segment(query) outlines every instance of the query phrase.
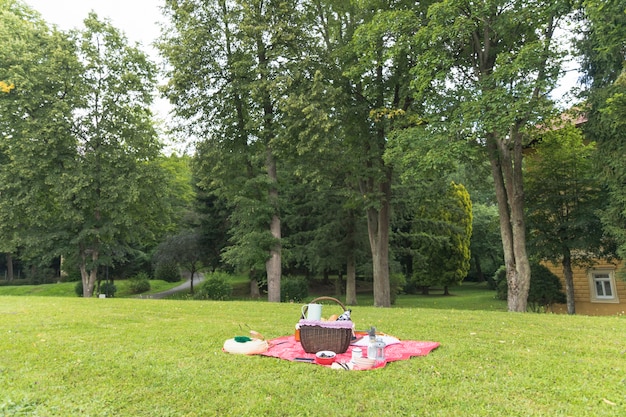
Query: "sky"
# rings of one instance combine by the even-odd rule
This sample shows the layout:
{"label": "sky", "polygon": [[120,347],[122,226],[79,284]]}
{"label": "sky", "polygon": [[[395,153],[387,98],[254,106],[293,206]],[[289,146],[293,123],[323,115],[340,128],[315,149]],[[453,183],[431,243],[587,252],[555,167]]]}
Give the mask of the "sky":
{"label": "sky", "polygon": [[163,20],[159,7],[164,3],[164,0],[24,0],[24,2],[39,12],[48,23],[57,25],[60,29],[65,30],[84,27],[82,23],[90,11],[95,11],[100,18],[109,18],[114,26],[124,32],[131,42],[139,42],[144,46],[143,50],[155,55],[157,54],[151,46],[152,42],[159,36],[160,30],[157,22]]}

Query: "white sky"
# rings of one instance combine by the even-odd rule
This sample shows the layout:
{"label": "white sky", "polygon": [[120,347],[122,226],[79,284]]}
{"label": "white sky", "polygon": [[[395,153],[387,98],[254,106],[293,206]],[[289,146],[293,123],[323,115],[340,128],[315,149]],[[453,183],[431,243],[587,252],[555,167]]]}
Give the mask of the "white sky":
{"label": "white sky", "polygon": [[143,50],[155,56],[154,50],[150,47],[152,43],[159,35],[159,29],[157,22],[162,20],[160,9],[165,0],[24,0],[24,2],[39,12],[48,23],[57,25],[60,29],[65,30],[83,27],[83,21],[91,10],[96,12],[100,18],[109,18],[114,26],[124,32],[131,42],[140,42],[143,46]]}

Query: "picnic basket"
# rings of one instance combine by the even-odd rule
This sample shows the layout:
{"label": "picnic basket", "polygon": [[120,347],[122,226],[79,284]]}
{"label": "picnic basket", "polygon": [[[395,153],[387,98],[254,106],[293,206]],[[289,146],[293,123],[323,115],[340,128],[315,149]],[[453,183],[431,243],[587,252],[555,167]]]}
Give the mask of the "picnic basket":
{"label": "picnic basket", "polygon": [[[303,348],[306,353],[315,353],[319,351],[326,350],[332,351],[339,354],[347,351],[352,338],[352,321],[334,322],[326,322],[322,321],[308,322],[302,319],[299,324],[299,332],[300,342]],[[311,303],[326,300],[336,302],[344,311],[348,311],[342,302],[332,297],[319,297],[311,301]]]}

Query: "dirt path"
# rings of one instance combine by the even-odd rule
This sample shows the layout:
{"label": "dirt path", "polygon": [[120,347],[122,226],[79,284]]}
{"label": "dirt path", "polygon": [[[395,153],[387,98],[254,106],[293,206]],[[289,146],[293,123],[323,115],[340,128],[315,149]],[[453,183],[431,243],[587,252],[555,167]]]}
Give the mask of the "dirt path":
{"label": "dirt path", "polygon": [[[178,292],[189,291],[191,287],[191,280],[188,273],[186,273],[186,281],[182,284],[168,290],[157,293],[151,294],[141,295],[137,298],[150,299],[162,299],[167,297]],[[194,286],[194,290],[204,279],[204,275],[201,273],[195,273],[193,282]]]}

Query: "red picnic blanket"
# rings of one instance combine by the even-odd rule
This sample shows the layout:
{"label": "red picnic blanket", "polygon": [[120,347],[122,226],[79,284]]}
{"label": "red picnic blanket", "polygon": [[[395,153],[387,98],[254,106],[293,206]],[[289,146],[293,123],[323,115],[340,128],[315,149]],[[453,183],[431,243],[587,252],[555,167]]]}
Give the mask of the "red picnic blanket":
{"label": "red picnic blanket", "polygon": [[[377,364],[372,369],[383,367],[389,362],[409,359],[415,356],[425,356],[440,345],[440,342],[420,341],[399,341],[398,343],[390,344],[385,347],[385,361]],[[315,354],[304,351],[300,342],[296,341],[294,335],[289,335],[270,340],[269,343],[269,349],[261,355],[279,358],[295,362],[298,358],[315,359]],[[346,362],[350,361],[352,354],[352,350],[358,346],[349,346],[347,351],[341,354],[337,354],[336,362]],[[332,365],[320,365],[329,367]]]}

